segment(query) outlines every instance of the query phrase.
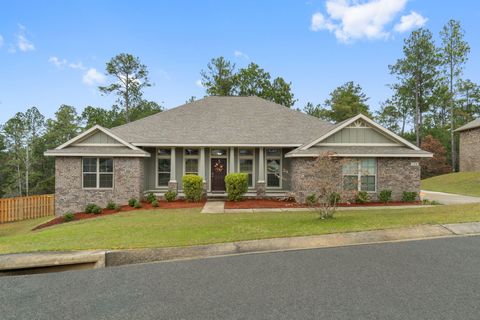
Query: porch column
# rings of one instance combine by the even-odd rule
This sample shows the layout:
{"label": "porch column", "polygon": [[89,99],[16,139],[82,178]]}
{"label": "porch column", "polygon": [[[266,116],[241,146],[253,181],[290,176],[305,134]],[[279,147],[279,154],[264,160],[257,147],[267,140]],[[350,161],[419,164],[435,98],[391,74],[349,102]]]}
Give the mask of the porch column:
{"label": "porch column", "polygon": [[235,156],[234,149],[235,148],[231,147],[229,153],[229,173],[234,173],[235,171],[235,161],[234,163]]}
{"label": "porch column", "polygon": [[259,151],[259,162],[258,179],[256,185],[257,197],[264,197],[266,192],[265,187],[266,189],[265,176],[265,167],[264,148],[260,146]]}
{"label": "porch column", "polygon": [[204,183],[206,181],[205,170],[205,149],[203,146],[201,149],[200,147],[200,151],[199,168],[199,174],[203,179]]}
{"label": "porch column", "polygon": [[178,191],[177,190],[178,184],[176,180],[176,148],[172,146],[171,151],[170,171],[170,180],[168,184],[169,191],[170,190]]}

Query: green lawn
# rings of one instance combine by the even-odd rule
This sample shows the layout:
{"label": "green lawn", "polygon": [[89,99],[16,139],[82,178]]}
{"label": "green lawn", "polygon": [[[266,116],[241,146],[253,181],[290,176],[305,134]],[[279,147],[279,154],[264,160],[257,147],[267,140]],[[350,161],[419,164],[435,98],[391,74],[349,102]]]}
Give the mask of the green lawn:
{"label": "green lawn", "polygon": [[460,194],[474,196],[480,196],[480,172],[457,172],[438,176],[426,179],[421,181],[421,188],[425,190],[438,191],[443,192]]}
{"label": "green lawn", "polygon": [[200,209],[132,211],[109,216],[67,223],[35,231],[28,231],[34,225],[43,221],[29,221],[0,225],[0,253],[6,253],[53,250],[108,249],[152,247],[182,246],[265,238],[309,235],[377,229],[427,224],[475,221],[480,221],[480,203],[469,205],[443,206],[392,210],[346,211],[338,212],[333,220],[319,220],[316,214],[311,212],[223,214],[200,214]]}

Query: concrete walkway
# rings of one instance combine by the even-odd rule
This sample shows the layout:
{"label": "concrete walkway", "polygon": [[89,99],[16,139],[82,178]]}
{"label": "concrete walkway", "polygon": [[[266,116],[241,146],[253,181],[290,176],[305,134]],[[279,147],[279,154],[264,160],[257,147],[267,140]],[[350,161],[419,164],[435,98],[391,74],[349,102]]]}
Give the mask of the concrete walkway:
{"label": "concrete walkway", "polygon": [[210,200],[206,202],[201,212],[202,213],[224,213],[225,209],[224,210],[225,203],[224,201],[220,201]]}
{"label": "concrete walkway", "polygon": [[429,200],[438,202],[445,205],[457,204],[480,203],[480,197],[467,196],[463,195],[455,194],[440,192],[424,190],[420,190],[423,194],[423,198]]}

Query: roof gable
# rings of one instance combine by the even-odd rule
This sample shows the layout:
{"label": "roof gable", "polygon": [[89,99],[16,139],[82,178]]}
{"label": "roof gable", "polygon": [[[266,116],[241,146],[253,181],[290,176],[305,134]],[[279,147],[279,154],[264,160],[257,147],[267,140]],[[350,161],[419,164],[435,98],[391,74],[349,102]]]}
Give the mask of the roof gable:
{"label": "roof gable", "polygon": [[[366,146],[371,145],[383,146],[392,145],[405,146],[413,150],[420,150],[419,148],[387,129],[378,124],[364,115],[360,114],[340,123],[332,129],[321,136],[303,145],[298,149],[302,150],[306,150],[316,145],[328,145],[332,143],[347,146],[348,144],[355,145],[362,145]],[[356,133],[359,136],[355,136],[355,130],[353,134],[350,129],[357,130],[360,128],[364,128],[370,130],[367,136]],[[378,142],[368,142],[369,140],[373,141],[378,140]],[[347,140],[352,140],[352,142],[347,142]]]}
{"label": "roof gable", "polygon": [[480,128],[480,118],[478,118],[460,127],[453,131],[458,132],[459,132],[472,129]]}

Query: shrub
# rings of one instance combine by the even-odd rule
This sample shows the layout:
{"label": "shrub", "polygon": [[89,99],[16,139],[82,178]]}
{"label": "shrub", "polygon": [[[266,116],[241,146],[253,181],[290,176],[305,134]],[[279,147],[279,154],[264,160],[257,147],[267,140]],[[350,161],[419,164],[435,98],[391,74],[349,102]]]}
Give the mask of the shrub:
{"label": "shrub", "polygon": [[317,204],[318,200],[317,196],[315,196],[317,195],[313,193],[309,195],[305,198],[305,203],[309,206],[313,206]]}
{"label": "shrub", "polygon": [[177,192],[173,190],[168,190],[164,195],[165,200],[168,202],[174,201],[175,200],[177,196]]}
{"label": "shrub", "polygon": [[139,202],[136,200],[138,199],[132,198],[128,200],[128,204],[130,207],[134,207],[137,202]]}
{"label": "shrub", "polygon": [[92,203],[90,203],[86,205],[85,209],[85,213],[93,213],[93,210],[96,206],[97,208],[97,205]]}
{"label": "shrub", "polygon": [[424,199],[422,202],[423,205],[441,205],[441,203],[435,200],[432,200]]}
{"label": "shrub", "polygon": [[91,213],[96,214],[101,214],[103,210],[102,209],[100,206],[96,205],[92,208],[92,209]]}
{"label": "shrub", "polygon": [[74,220],[74,214],[72,212],[68,212],[63,215],[63,219],[66,223],[67,222]]}
{"label": "shrub", "polygon": [[151,191],[150,194],[149,192],[145,198],[148,203],[152,203],[153,201],[157,200],[157,198]]}
{"label": "shrub", "polygon": [[139,209],[137,208],[142,208],[142,206],[140,202],[141,201],[135,200],[135,202],[133,206],[133,207]]}
{"label": "shrub", "polygon": [[365,203],[369,201],[369,197],[366,191],[358,191],[355,197],[355,202],[359,204],[361,204]]}
{"label": "shrub", "polygon": [[119,210],[119,206],[114,202],[113,201],[109,201],[106,207],[106,209],[113,210]]}
{"label": "shrub", "polygon": [[341,199],[341,195],[340,194],[336,192],[332,192],[329,196],[329,201],[331,205],[335,205],[339,203]]}
{"label": "shrub", "polygon": [[244,173],[230,173],[225,176],[225,180],[227,196],[228,200],[233,201],[237,201],[242,199],[244,194],[248,191],[248,174]]}
{"label": "shrub", "polygon": [[185,196],[186,200],[191,201],[199,201],[202,199],[203,191],[203,178],[199,176],[195,175],[186,175],[182,177],[183,189]]}
{"label": "shrub", "polygon": [[411,192],[405,191],[404,193],[403,191],[402,201],[405,202],[413,202],[417,200],[418,194],[417,192]]}
{"label": "shrub", "polygon": [[392,199],[392,190],[382,190],[379,194],[378,199],[379,197],[380,202],[385,203],[387,203],[391,201]]}
{"label": "shrub", "polygon": [[158,207],[159,205],[158,200],[155,200],[151,202],[152,207]]}

